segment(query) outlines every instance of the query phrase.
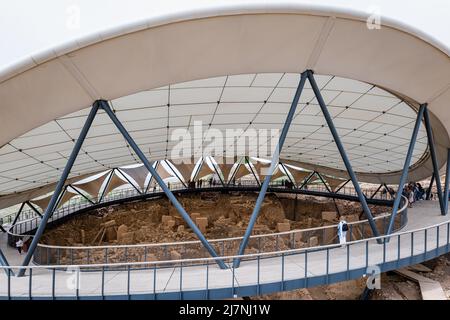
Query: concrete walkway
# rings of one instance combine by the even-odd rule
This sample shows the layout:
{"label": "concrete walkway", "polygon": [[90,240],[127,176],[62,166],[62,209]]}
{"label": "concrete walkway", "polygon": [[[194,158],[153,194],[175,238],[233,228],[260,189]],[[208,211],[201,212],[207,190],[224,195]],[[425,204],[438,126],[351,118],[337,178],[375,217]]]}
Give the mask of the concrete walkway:
{"label": "concrete walkway", "polygon": [[[266,285],[269,291],[278,291],[315,285],[314,278],[326,277],[328,284],[362,276],[356,270],[364,270],[369,266],[381,266],[413,256],[426,260],[431,258],[424,253],[439,254],[438,247],[449,249],[448,242],[448,224],[443,224],[438,230],[434,228],[424,231],[393,236],[389,242],[382,246],[373,239],[352,244],[344,248],[340,247],[297,252],[290,254],[273,254],[242,262],[239,269],[220,270],[216,264],[188,266],[186,262],[181,269],[179,265],[155,270],[150,268],[144,270],[130,269],[130,272],[108,270],[103,273],[98,271],[80,272],[78,293],[75,284],[77,279],[76,274],[63,271],[57,271],[41,268],[33,270],[32,277],[10,277],[10,296],[27,298],[30,293],[34,297],[66,296],[73,297],[77,294],[82,297],[116,296],[122,298],[156,293],[161,295],[171,293],[170,298],[178,298],[191,297],[195,291],[217,293],[217,297],[231,297],[235,294],[244,295],[244,289],[256,286],[258,290]],[[421,201],[408,210],[408,224],[402,232],[450,221],[450,215],[444,216],[440,215],[438,201]],[[8,279],[4,273],[0,273],[0,296],[8,296]],[[17,253],[10,249],[4,249],[9,261],[17,261]],[[419,263],[416,259],[409,264]]]}

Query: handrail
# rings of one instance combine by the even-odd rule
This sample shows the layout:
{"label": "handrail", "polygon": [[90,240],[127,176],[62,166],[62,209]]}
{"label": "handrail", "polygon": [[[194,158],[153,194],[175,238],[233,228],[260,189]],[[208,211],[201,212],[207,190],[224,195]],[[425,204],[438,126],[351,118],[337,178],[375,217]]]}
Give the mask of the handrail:
{"label": "handrail", "polygon": [[[38,244],[38,250],[35,252],[33,260],[35,264],[50,265],[54,265],[58,264],[63,260],[70,264],[81,263],[86,260],[88,264],[92,265],[103,259],[106,261],[120,259],[124,256],[126,261],[132,260],[136,261],[147,260],[148,254],[159,256],[159,259],[166,257],[171,250],[175,250],[179,252],[184,252],[189,251],[191,255],[200,255],[204,254],[202,247],[194,247],[191,245],[200,245],[200,241],[196,240],[186,241],[124,245],[80,246],[65,246]],[[269,250],[274,246],[279,249],[278,240],[282,241],[283,246],[288,246],[294,248],[298,246],[297,241],[303,246],[308,244],[312,236],[318,237],[320,245],[333,242],[334,238],[326,238],[325,233],[320,231],[336,229],[336,224],[304,229],[299,229],[282,232],[275,232],[266,234],[252,235],[251,240],[258,239],[257,243],[252,247],[260,251]],[[242,237],[236,237],[216,239],[210,239],[208,242],[217,245],[222,257],[231,250],[233,250],[233,243],[243,238]],[[364,232],[364,225],[369,221],[364,220],[349,222],[350,240],[368,237]],[[404,203],[399,211],[400,226],[396,229],[402,229],[408,219],[404,219],[407,207],[407,200],[403,196]],[[377,221],[383,219],[385,226],[385,219],[391,216],[391,214],[383,214],[375,218]],[[108,258],[108,250],[115,250],[117,255],[113,258]],[[132,251],[138,249],[144,249],[143,253],[138,251]],[[288,245],[283,241],[289,240]],[[298,233],[300,237],[294,236]]]}
{"label": "handrail", "polygon": [[[21,216],[20,215],[16,223],[32,220],[36,218],[39,218],[33,210],[29,209],[27,210],[23,210]],[[119,194],[122,194],[130,191],[133,193],[138,194],[135,188],[129,187],[131,188],[122,189],[115,191],[113,191],[104,198],[101,203],[108,202],[104,200],[107,199],[112,198]],[[355,195],[354,188],[346,186],[340,190],[341,191],[335,194],[351,195]],[[312,191],[316,190],[320,190],[327,191],[324,185],[316,184],[311,184],[307,190]],[[11,213],[4,216],[0,217],[0,221],[10,220],[9,224],[15,217],[16,213]],[[98,203],[92,204],[88,201],[83,198],[76,198],[76,204],[81,204],[94,205]],[[173,183],[171,186],[171,190],[178,190],[180,189],[173,186],[180,186],[182,190],[186,187],[180,183]],[[71,203],[73,204],[73,199],[68,200],[62,207],[55,211],[70,207]],[[374,192],[375,188],[368,188],[363,190],[365,194]],[[255,183],[248,183],[246,182],[241,185],[244,186],[259,186]],[[271,187],[283,186],[281,184],[276,182],[272,182]],[[219,182],[218,184],[209,186],[210,187],[215,187],[219,188],[223,187]],[[383,199],[383,196],[377,194],[374,199]],[[238,184],[232,185],[232,184],[227,186],[231,188],[239,186]],[[22,215],[28,216],[32,215],[32,218],[23,218]],[[153,192],[148,192],[145,194],[150,194]],[[1,224],[6,224],[9,222],[4,222]]]}
{"label": "handrail", "polygon": [[[74,205],[70,206],[70,200],[67,206],[63,206],[55,211],[50,221],[54,221],[55,217],[59,217],[63,212],[63,217],[71,214],[81,209],[84,209],[91,206],[97,205],[108,202],[114,200],[125,199],[131,196],[130,194],[138,195],[138,192],[133,188],[129,188],[125,189],[122,189],[115,193],[113,192],[107,196],[99,203],[92,204],[86,201],[80,201],[76,204],[78,209],[73,212],[68,212],[64,214],[66,210],[75,207]],[[38,223],[36,222],[41,218],[35,215],[33,218],[22,220],[19,219],[15,225],[9,227],[8,233],[12,236],[22,236],[22,233],[16,233],[11,231],[11,229],[20,227],[27,224],[27,223],[31,224],[35,223],[36,227]],[[228,185],[227,187],[231,189],[235,187],[251,186],[256,187],[258,186],[253,182],[249,183],[246,180],[243,184],[237,185]],[[187,189],[180,183],[171,184],[171,190],[180,190]],[[325,186],[317,185],[313,185],[311,189],[307,189],[310,191],[313,191],[313,189],[320,190],[326,190]],[[277,187],[284,187],[281,183],[277,182],[272,182],[271,185],[272,188]],[[336,194],[351,195],[355,193],[353,192],[347,193],[345,187],[343,191]],[[208,188],[221,188],[223,187],[220,183],[215,185],[209,185]],[[145,194],[152,194],[161,193],[161,189],[157,189],[153,192],[148,192]],[[117,198],[116,195],[123,195],[127,195],[123,198]],[[26,230],[23,232],[27,232],[30,230]],[[382,200],[383,196],[380,197]],[[31,210],[30,212],[35,213]]]}
{"label": "handrail", "polygon": [[[139,244],[127,245],[112,245],[90,246],[61,246],[42,244],[37,245],[44,248],[61,249],[103,249],[122,248],[129,247],[127,248],[140,247],[170,246],[192,244],[198,244],[202,243],[198,240],[193,240],[189,241],[181,241],[175,242],[155,243]],[[288,231],[263,234],[255,235],[250,236],[251,239],[258,238],[262,238],[266,237],[287,235],[301,232],[305,232],[316,231],[325,229],[336,228],[338,224],[332,224],[334,225],[329,225],[310,228],[302,229],[297,229]],[[213,239],[208,239],[210,243],[218,242],[240,240],[244,237],[242,236],[236,237]],[[368,222],[369,220],[365,219],[352,222],[347,222],[348,225],[356,225]],[[374,220],[379,220],[386,217],[390,217],[392,215],[389,213],[384,213],[374,218]],[[402,213],[408,206],[408,201],[403,206],[398,212],[398,214]]]}
{"label": "handrail", "polygon": [[[286,255],[289,254],[295,254],[308,251],[322,251],[328,249],[337,248],[343,246],[340,244],[332,244],[328,245],[303,248],[291,249],[280,251],[263,252],[240,255],[234,255],[218,257],[197,258],[156,261],[137,262],[117,263],[88,264],[74,265],[51,265],[50,268],[68,268],[72,267],[84,268],[101,267],[124,266],[151,265],[168,264],[194,262],[224,260],[229,260],[237,258],[245,258],[260,257],[274,255],[279,256],[282,254]],[[411,230],[393,233],[389,235],[385,235],[347,242],[346,245],[348,246],[360,243],[379,240],[389,238],[396,236],[397,237],[402,235],[415,233],[436,228],[441,226],[450,224],[450,221],[446,221],[424,227]],[[24,268],[35,269],[33,268],[42,269],[48,269],[50,266],[38,265],[30,265],[28,266],[0,266],[0,269],[7,269]]]}

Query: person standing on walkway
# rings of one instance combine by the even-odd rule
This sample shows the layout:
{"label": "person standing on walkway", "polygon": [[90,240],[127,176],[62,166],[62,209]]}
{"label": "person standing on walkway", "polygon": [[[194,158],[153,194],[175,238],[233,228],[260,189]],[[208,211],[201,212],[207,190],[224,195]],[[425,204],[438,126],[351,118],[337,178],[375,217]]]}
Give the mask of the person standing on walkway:
{"label": "person standing on walkway", "polygon": [[344,247],[346,243],[347,232],[348,230],[348,225],[343,216],[342,218],[341,216],[340,221],[337,227],[337,231],[339,240],[339,243]]}
{"label": "person standing on walkway", "polygon": [[20,255],[22,254],[23,242],[22,238],[18,238],[20,239],[16,242],[16,247]]}

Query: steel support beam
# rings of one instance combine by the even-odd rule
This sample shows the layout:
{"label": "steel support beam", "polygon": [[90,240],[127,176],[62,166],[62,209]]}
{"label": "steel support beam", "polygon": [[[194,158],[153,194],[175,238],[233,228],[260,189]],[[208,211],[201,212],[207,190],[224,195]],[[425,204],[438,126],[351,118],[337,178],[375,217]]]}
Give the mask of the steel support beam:
{"label": "steel support beam", "polygon": [[[9,266],[9,264],[1,249],[0,250],[0,264],[3,266]],[[7,269],[3,269],[6,271],[7,273]]]}
{"label": "steel support beam", "polygon": [[354,185],[354,187],[369,223],[373,233],[375,237],[379,236],[379,233],[376,227],[370,208],[369,208],[365,197],[360,187],[356,176],[353,170],[337,131],[335,127],[331,116],[327,108],[322,96],[319,88],[314,78],[313,73],[310,69],[306,71],[310,83],[315,95],[326,121],[329,128],[340,153],[342,159],[346,167],[348,173]]}
{"label": "steel support beam", "polygon": [[425,103],[425,108],[424,115],[425,125],[427,133],[429,147],[433,165],[433,171],[435,179],[439,202],[442,215],[445,215],[445,211],[441,183],[439,175],[439,168],[436,155],[435,148],[434,139],[429,116],[428,110]]}
{"label": "steel support beam", "polygon": [[223,187],[224,186],[225,188],[225,184],[224,181],[221,176],[217,169],[216,165],[217,164],[211,161],[212,165],[214,169],[214,170],[219,178],[220,181]]}
{"label": "steel support beam", "polygon": [[[181,215],[192,230],[197,236],[212,257],[218,257],[218,256],[214,249],[210,244],[182,206],[153,167],[149,161],[132,138],[111,109],[107,101],[101,100],[96,103],[104,110],[121,133],[127,142],[158,183],[174,206]],[[222,260],[216,260],[217,264],[223,269],[227,268],[225,264]]]}
{"label": "steel support beam", "polygon": [[256,181],[259,187],[260,185],[261,187],[261,183],[255,173],[252,167],[252,165],[250,161],[249,160],[249,156],[246,156],[245,159],[246,164],[249,166],[250,170]]}
{"label": "steel support beam", "polygon": [[[321,181],[325,186],[327,190],[330,194],[333,194],[333,192],[327,184],[319,172],[316,172],[316,173]],[[332,198],[333,202],[339,217],[341,216],[339,208],[336,202],[335,198]]]}
{"label": "steel support beam", "polygon": [[380,184],[376,190],[370,197],[370,199],[373,199],[374,197],[379,191],[383,186],[383,184]]}
{"label": "steel support beam", "polygon": [[[144,193],[147,194],[150,187],[151,183],[153,179],[153,176],[151,175],[148,183]],[[152,163],[155,163],[155,166],[154,167],[156,171],[158,164],[159,166],[159,162],[157,161]],[[153,164],[152,165],[153,167]]]}
{"label": "steel support beam", "polygon": [[14,226],[16,223],[20,215],[21,214],[24,207],[26,203],[27,202],[23,202],[20,207],[19,210],[16,215],[11,225],[12,226]]}
{"label": "steel support beam", "polygon": [[316,172],[316,173],[321,181],[322,182],[329,193],[332,193],[331,189],[329,187],[323,178],[320,173]]}
{"label": "steel support beam", "polygon": [[165,162],[170,168],[177,178],[183,185],[186,189],[187,187],[187,186],[183,180],[177,173],[170,162],[166,160]]}
{"label": "steel support beam", "polygon": [[445,210],[445,214],[449,213],[448,212],[449,193],[449,189],[450,177],[449,178],[450,172],[450,148],[448,149],[447,150],[447,156],[446,171],[446,175],[444,187],[444,198]]}
{"label": "steel support beam", "polygon": [[[296,91],[288,114],[280,135],[278,143],[272,158],[271,164],[267,175],[264,180],[253,211],[250,220],[243,238],[239,248],[238,255],[243,255],[246,247],[248,243],[249,238],[253,230],[254,225],[257,219],[269,185],[273,173],[277,165],[278,165],[280,153],[286,138],[289,128],[294,117],[297,106],[307,78],[307,72],[302,72],[299,83]],[[240,259],[235,259],[233,263],[233,268],[239,267]]]}
{"label": "steel support beam", "polygon": [[387,183],[383,183],[383,185],[387,192],[392,197],[390,198],[394,198],[395,194],[396,193],[392,192],[391,191],[386,184]]}
{"label": "steel support beam", "polygon": [[315,175],[316,171],[313,171],[304,181],[300,186],[298,189],[300,189],[300,190],[309,183],[310,179]]}
{"label": "steel support beam", "polygon": [[92,204],[96,204],[95,203],[81,192],[76,188],[77,187],[73,185],[69,185],[72,189],[82,197],[88,201]]}
{"label": "steel support beam", "polygon": [[279,165],[281,165],[281,166],[284,170],[290,182],[291,182],[294,188],[296,185],[292,179],[290,175],[290,171],[287,170],[283,163],[280,162]]}
{"label": "steel support beam", "polygon": [[349,179],[339,187],[335,192],[336,193],[337,193],[348,184],[351,180],[352,179]]}
{"label": "steel support beam", "polygon": [[[71,153],[67,163],[57,184],[55,190],[45,211],[38,228],[34,236],[22,265],[27,267],[33,255],[39,241],[54,210],[60,194],[64,187],[71,170],[83,143],[85,139],[99,108],[100,107],[95,102],[89,114]],[[23,268],[19,270],[18,276],[24,276],[26,269]]]}
{"label": "steel support beam", "polygon": [[231,185],[230,184],[233,180],[235,178],[237,171],[238,173],[239,168],[242,164],[242,159],[244,158],[240,158],[236,163],[235,161],[236,167],[232,173],[231,177],[230,178],[227,183],[227,185]]}
{"label": "steel support beam", "polygon": [[409,146],[400,179],[392,210],[392,212],[387,230],[386,231],[386,235],[392,234],[391,233],[394,225],[395,219],[400,203],[402,196],[402,191],[407,179],[415,144],[416,143],[417,137],[420,127],[421,122],[427,105],[422,104],[419,109],[414,127],[410,141]]}
{"label": "steel support beam", "polygon": [[113,168],[110,173],[104,188],[100,197],[97,201],[97,203],[101,203],[101,202],[106,195],[105,193],[115,172],[115,168]]}
{"label": "steel support beam", "polygon": [[431,192],[432,194],[432,189],[434,181],[434,173],[433,171],[430,181],[430,185],[429,183],[428,189],[426,195],[426,200],[430,200]]}
{"label": "steel support beam", "polygon": [[122,175],[131,186],[140,194],[142,194],[142,191],[131,182],[126,175],[120,168],[116,168],[116,170],[122,174]]}

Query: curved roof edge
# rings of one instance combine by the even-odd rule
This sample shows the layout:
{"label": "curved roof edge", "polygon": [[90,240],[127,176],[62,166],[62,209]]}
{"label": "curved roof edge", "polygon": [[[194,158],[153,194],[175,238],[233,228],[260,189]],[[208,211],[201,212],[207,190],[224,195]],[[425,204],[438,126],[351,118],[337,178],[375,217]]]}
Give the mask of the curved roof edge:
{"label": "curved roof edge", "polygon": [[[167,24],[197,19],[230,15],[274,13],[307,14],[312,15],[344,18],[362,21],[366,20],[370,17],[370,13],[352,9],[344,9],[340,7],[327,5],[282,3],[278,4],[235,4],[227,6],[221,5],[214,8],[187,10],[169,14],[163,14],[155,18],[137,20],[131,23],[126,23],[113,28],[108,28],[79,37],[74,40],[67,41],[31,54],[27,57],[15,61],[0,70],[0,83],[43,63],[71,52],[99,42],[142,30]],[[393,18],[386,17],[381,15],[381,24],[412,35],[428,43],[443,52],[450,57],[450,47],[434,37],[410,25]]]}

